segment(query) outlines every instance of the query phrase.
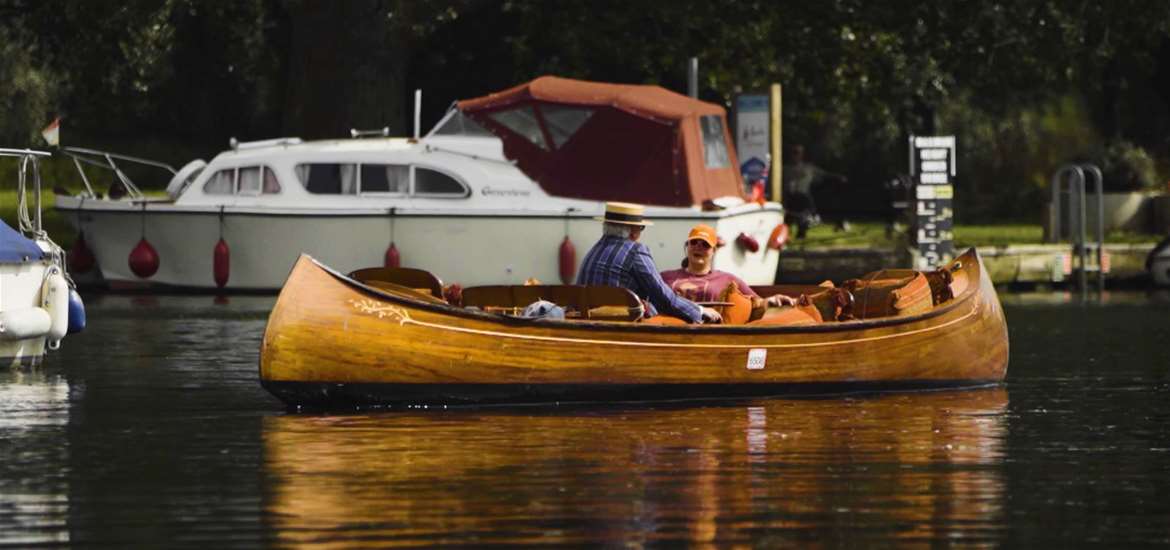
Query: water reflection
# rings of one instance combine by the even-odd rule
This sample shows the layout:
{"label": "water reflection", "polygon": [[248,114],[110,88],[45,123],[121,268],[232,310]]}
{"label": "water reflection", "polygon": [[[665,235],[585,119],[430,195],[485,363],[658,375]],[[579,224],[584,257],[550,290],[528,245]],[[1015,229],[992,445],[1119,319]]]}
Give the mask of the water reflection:
{"label": "water reflection", "polygon": [[1162,306],[1170,304],[1170,289],[1152,289],[1145,291],[1122,290],[1116,291],[1108,289],[1101,291],[1083,293],[1075,289],[1063,289],[1052,291],[1005,292],[999,294],[1001,303],[1006,306],[1056,306],[1079,305],[1122,306]]}
{"label": "water reflection", "polygon": [[771,545],[787,543],[928,540],[994,541],[1004,522],[1003,462],[1008,396],[1004,389],[927,393],[824,400],[765,400],[732,405],[633,409],[420,411],[338,416],[283,415],[263,418],[263,461],[270,484],[265,504],[277,540],[288,545],[357,542],[364,546],[556,542],[562,544],[629,544],[677,541]]}
{"label": "water reflection", "polygon": [[[46,374],[38,370],[11,369],[0,381],[0,428],[0,501],[0,539],[3,543],[27,546],[66,543],[70,540],[66,527],[69,508],[69,482],[59,465],[68,461],[69,451],[64,430],[69,420],[69,386],[61,376]],[[27,483],[33,478],[39,483]]]}

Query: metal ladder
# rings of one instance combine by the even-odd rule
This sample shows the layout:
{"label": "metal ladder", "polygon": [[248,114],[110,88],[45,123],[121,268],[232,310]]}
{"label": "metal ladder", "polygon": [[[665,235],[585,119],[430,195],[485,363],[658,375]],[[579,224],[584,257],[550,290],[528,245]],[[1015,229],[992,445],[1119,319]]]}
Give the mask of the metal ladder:
{"label": "metal ladder", "polygon": [[[1094,164],[1066,164],[1059,168],[1051,179],[1052,195],[1052,205],[1050,211],[1050,242],[1058,242],[1065,237],[1065,228],[1061,226],[1065,215],[1065,202],[1061,199],[1067,194],[1067,216],[1068,220],[1067,237],[1072,244],[1072,255],[1079,259],[1073,269],[1077,274],[1077,285],[1083,291],[1087,289],[1087,273],[1091,271],[1096,272],[1098,293],[1104,288],[1104,225],[1103,176],[1101,170]],[[1096,243],[1086,243],[1087,207],[1086,173],[1092,176],[1097,209],[1096,222]],[[1087,261],[1090,250],[1095,256],[1095,264],[1089,265]]]}

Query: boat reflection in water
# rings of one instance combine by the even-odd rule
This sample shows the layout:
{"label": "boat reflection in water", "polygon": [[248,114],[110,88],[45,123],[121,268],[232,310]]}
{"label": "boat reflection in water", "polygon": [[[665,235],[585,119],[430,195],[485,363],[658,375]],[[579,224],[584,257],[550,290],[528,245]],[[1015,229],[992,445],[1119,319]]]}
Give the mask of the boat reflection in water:
{"label": "boat reflection in water", "polygon": [[263,428],[265,463],[271,485],[266,507],[281,544],[360,542],[363,546],[548,543],[575,544],[661,543],[671,541],[773,544],[821,541],[944,541],[991,542],[998,539],[1004,518],[1002,466],[1008,396],[1003,388],[808,400],[792,399],[746,401],[739,404],[614,408],[427,411],[335,416],[288,415],[265,418]]}
{"label": "boat reflection in water", "polygon": [[70,493],[70,477],[60,466],[70,463],[71,450],[67,435],[70,418],[69,396],[70,388],[65,378],[58,375],[48,375],[37,369],[7,369],[0,378],[0,454],[5,463],[0,468],[0,547],[67,546],[70,542],[69,518],[71,511]]}

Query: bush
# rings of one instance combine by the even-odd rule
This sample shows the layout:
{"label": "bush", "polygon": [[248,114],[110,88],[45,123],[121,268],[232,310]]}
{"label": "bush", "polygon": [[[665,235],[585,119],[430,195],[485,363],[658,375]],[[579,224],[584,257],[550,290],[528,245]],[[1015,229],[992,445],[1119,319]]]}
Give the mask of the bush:
{"label": "bush", "polygon": [[1127,192],[1157,189],[1158,185],[1157,172],[1154,159],[1145,149],[1125,141],[1117,141],[1107,145],[1104,150],[1095,155],[1091,162],[1098,165],[1103,173],[1105,192]]}

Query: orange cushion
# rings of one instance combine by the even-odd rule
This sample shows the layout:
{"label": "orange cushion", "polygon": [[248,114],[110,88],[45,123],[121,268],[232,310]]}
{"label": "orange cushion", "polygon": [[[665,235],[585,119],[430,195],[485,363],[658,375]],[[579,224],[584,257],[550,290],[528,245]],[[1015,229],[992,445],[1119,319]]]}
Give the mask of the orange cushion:
{"label": "orange cushion", "polygon": [[933,302],[931,288],[928,280],[924,274],[908,270],[885,270],[868,275],[864,278],[846,281],[843,286],[852,292],[854,297],[853,313],[857,318],[866,319],[879,317],[912,315],[928,311],[933,307]]}
{"label": "orange cushion", "polygon": [[752,317],[753,309],[753,300],[739,291],[736,283],[732,282],[727,287],[720,296],[720,301],[730,303],[730,305],[722,306],[721,314],[723,318],[723,324],[744,324]]}
{"label": "orange cushion", "polygon": [[639,322],[646,324],[655,325],[686,325],[690,323],[680,318],[667,315],[660,315],[662,314],[652,317],[643,319]]}
{"label": "orange cushion", "polygon": [[833,321],[843,321],[852,318],[850,313],[847,309],[848,303],[846,290],[842,288],[825,287],[824,290],[810,294],[801,294],[797,300],[797,306],[803,309],[815,318],[818,322]]}
{"label": "orange cushion", "polygon": [[796,306],[790,307],[772,308],[767,312],[763,318],[751,323],[753,325],[802,326],[820,324],[821,318],[819,311],[812,305],[805,306]]}

